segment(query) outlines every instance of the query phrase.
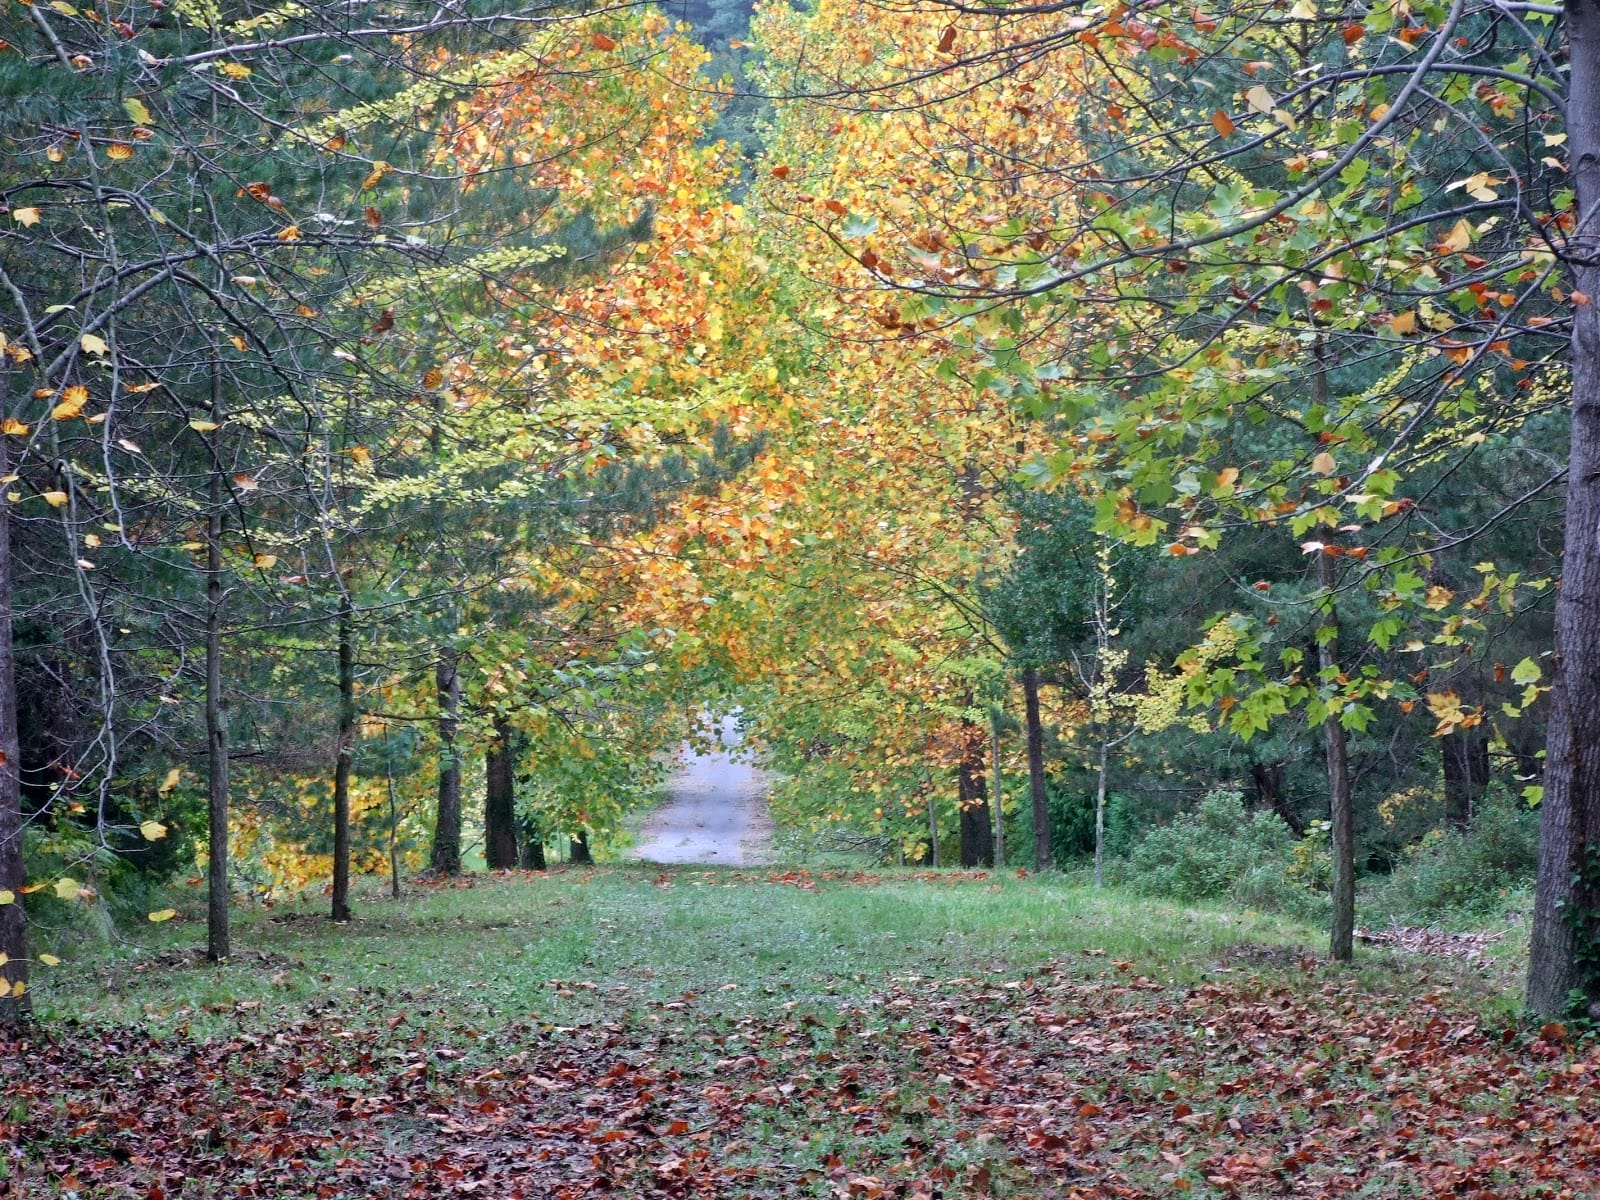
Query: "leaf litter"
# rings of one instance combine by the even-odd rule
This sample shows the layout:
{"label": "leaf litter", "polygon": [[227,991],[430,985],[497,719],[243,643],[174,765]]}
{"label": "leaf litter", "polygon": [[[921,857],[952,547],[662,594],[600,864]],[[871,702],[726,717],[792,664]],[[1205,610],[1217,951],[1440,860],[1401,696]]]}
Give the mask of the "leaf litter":
{"label": "leaf litter", "polygon": [[1049,962],[1016,979],[898,976],[866,994],[773,996],[741,1013],[716,989],[630,1006],[609,988],[596,1018],[562,1026],[531,1018],[489,1028],[462,1021],[460,1008],[374,988],[278,1023],[242,1004],[235,1033],[204,1038],[65,1023],[0,1047],[0,1144],[11,1172],[0,1196],[352,1198],[808,1197],[854,1200],[1024,1196],[1044,1200],[1130,1200],[1145,1197],[1432,1197],[1589,1199],[1600,1176],[1600,1050],[1573,1045],[1556,1024],[1531,1033],[1497,1026],[1444,996],[1379,996],[1350,978],[1308,977],[1291,986],[1264,974],[1173,989],[1104,956]]}

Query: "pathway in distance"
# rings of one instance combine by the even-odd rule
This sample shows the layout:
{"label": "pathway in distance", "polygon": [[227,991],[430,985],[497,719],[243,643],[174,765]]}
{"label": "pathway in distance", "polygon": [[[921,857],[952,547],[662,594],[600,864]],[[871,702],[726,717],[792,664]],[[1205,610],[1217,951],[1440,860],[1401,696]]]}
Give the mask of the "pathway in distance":
{"label": "pathway in distance", "polygon": [[643,827],[635,853],[640,860],[657,863],[696,863],[746,866],[769,862],[772,827],[765,799],[766,777],[749,759],[734,757],[742,737],[735,717],[725,717],[717,730],[717,744],[706,754],[686,747],[680,757],[680,766],[668,782],[668,801],[652,814]]}

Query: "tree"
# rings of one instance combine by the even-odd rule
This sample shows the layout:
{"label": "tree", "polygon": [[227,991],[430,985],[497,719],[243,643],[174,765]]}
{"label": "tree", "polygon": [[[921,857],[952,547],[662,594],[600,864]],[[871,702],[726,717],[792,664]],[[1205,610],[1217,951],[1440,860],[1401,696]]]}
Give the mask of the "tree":
{"label": "tree", "polygon": [[[870,271],[907,292],[903,314],[940,310],[950,340],[964,341],[983,376],[1029,405],[1065,415],[1081,433],[1041,465],[1046,473],[1100,477],[1104,527],[1149,544],[1167,535],[1173,556],[1207,552],[1230,529],[1284,525],[1316,556],[1341,559],[1341,592],[1360,588],[1391,605],[1362,635],[1384,643],[1401,624],[1448,652],[1481,618],[1412,580],[1409,569],[1472,531],[1440,537],[1417,521],[1426,474],[1449,475],[1492,436],[1537,415],[1564,386],[1563,335],[1570,332],[1574,430],[1569,459],[1568,537],[1558,609],[1559,681],[1544,788],[1548,837],[1529,996],[1536,1008],[1554,1012],[1583,973],[1570,921],[1595,907],[1583,863],[1600,809],[1600,783],[1572,757],[1596,708],[1593,639],[1579,614],[1600,549],[1590,537],[1587,408],[1589,293],[1582,163],[1591,152],[1585,55],[1592,7],[1577,3],[1563,11],[1570,52],[1548,35],[1558,11],[1538,4],[1459,0],[1425,6],[1320,4],[1094,10],[1072,2],[1019,10],[914,3],[899,10],[907,32],[891,75],[790,57],[792,88],[841,106],[939,115],[968,110],[978,72],[999,92],[1011,63],[1050,64],[1051,90],[1038,87],[1010,109],[1028,128],[978,131],[975,153],[1007,151],[1017,175],[1056,181],[1060,203],[1043,220],[1027,201],[975,223],[922,208],[873,207]],[[1323,663],[1310,680],[1290,663],[1288,673],[1250,695],[1226,693],[1228,726],[1241,730],[1302,705],[1307,719],[1359,732],[1379,704],[1414,705],[1419,697],[1378,670]],[[1230,415],[1313,439],[1250,459],[1225,459]],[[1482,714],[1449,692],[1426,696],[1443,734]],[[1324,404],[1307,387],[1306,349],[1320,343],[1337,371]],[[1038,313],[1054,317],[1045,334],[1021,342],[1012,334]],[[950,171],[949,157],[926,156],[908,179]],[[1577,206],[1554,149],[1564,145],[1578,185]],[[1076,111],[1057,116],[1067,92]]]}

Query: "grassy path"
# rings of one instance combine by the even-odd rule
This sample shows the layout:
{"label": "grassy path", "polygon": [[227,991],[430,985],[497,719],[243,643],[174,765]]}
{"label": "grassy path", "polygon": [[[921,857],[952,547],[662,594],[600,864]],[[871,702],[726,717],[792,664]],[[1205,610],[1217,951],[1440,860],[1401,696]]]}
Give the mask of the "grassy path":
{"label": "grassy path", "polygon": [[366,907],[348,930],[282,909],[245,922],[240,959],[222,968],[186,966],[177,950],[63,966],[40,998],[59,1015],[42,1035],[3,1050],[5,1194],[24,1197],[558,1197],[1059,1197],[1592,1197],[1600,1169],[1600,1056],[1571,1049],[1554,1031],[1513,1031],[1490,991],[1437,967],[1423,971],[1381,957],[1355,973],[1302,961],[1301,931],[1264,918],[1159,906],[1046,881],[953,874],[812,876],[802,872],[627,869],[490,880]]}

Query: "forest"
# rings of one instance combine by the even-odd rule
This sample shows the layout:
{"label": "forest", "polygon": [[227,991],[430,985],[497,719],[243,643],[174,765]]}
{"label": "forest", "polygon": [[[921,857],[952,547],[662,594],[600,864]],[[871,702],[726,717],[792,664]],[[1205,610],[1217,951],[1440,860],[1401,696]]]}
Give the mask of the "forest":
{"label": "forest", "polygon": [[[529,0],[0,0],[0,883],[0,1029],[100,1004],[89,961],[150,939],[236,961],[279,905],[344,929],[418,889],[465,888],[486,871],[561,890],[564,866],[622,862],[682,743],[704,738],[705,714],[735,714],[771,779],[782,892],[841,862],[918,914],[941,887],[1055,929],[1026,899],[1218,914],[1316,929],[1329,971],[1408,937],[1509,938],[1519,1009],[1549,1054],[1600,1023],[1600,345],[1595,213],[1600,201],[1600,4],[1505,0],[844,0],[574,4]],[[778,1195],[1011,1195],[981,1163],[942,1193],[896,1190],[864,1166],[776,1188]],[[1238,1195],[1245,1166],[1212,1163],[1195,1194]],[[697,1185],[659,1167],[659,1195],[723,1194]],[[1023,986],[1030,1005],[1078,984]],[[1084,1121],[1114,1100],[1073,1099]]]}

